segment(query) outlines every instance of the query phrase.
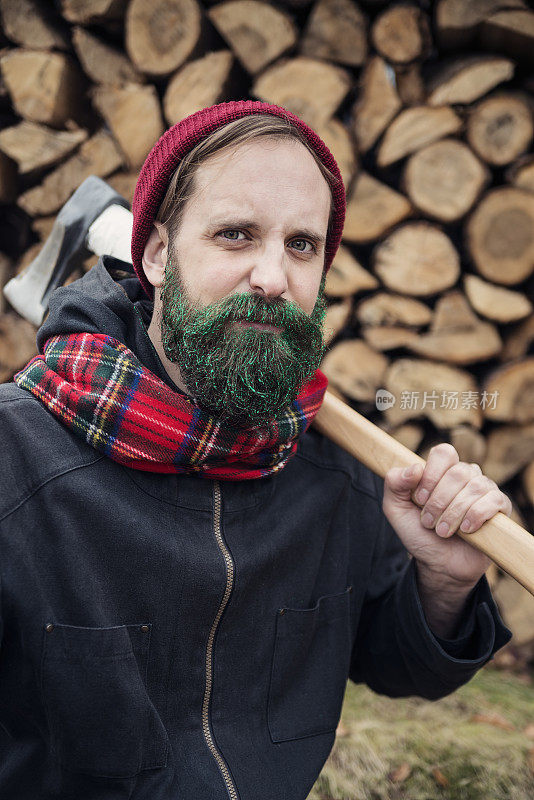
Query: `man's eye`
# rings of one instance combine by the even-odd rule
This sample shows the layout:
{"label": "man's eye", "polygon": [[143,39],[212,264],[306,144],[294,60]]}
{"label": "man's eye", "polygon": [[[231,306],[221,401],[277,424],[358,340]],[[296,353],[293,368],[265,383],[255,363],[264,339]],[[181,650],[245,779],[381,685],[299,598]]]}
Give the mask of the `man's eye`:
{"label": "man's eye", "polygon": [[[310,252],[315,250],[314,246],[308,241],[304,239],[297,239],[292,241],[292,245],[297,245],[293,248],[301,252]],[[308,244],[310,249],[308,250],[305,249]]]}
{"label": "man's eye", "polygon": [[232,229],[228,229],[220,232],[218,235],[222,236],[222,237],[232,241],[237,241],[240,234],[242,234],[242,231]]}

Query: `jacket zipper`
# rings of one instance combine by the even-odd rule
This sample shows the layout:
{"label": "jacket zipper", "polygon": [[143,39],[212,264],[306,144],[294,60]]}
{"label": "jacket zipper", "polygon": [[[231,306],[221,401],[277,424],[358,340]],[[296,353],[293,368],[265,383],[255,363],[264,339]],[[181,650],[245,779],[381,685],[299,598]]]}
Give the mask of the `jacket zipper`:
{"label": "jacket zipper", "polygon": [[225,562],[226,570],[226,585],[223,597],[209,633],[206,649],[206,678],[204,695],[202,707],[202,724],[203,734],[207,745],[221,772],[229,797],[233,800],[239,800],[239,796],[228,767],[214,740],[209,719],[209,712],[212,692],[213,678],[213,647],[216,632],[223,613],[229,601],[233,586],[234,576],[234,564],[232,558],[223,538],[221,528],[221,489],[218,481],[214,481],[214,521],[213,525],[214,533],[217,543]]}

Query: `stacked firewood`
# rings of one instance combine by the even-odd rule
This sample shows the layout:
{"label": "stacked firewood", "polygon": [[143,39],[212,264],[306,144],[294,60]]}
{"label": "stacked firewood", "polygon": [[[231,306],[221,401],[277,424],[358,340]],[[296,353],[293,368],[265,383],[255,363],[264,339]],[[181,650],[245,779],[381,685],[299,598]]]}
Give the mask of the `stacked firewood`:
{"label": "stacked firewood", "polygon": [[[285,106],[309,123],[329,145],[341,168],[347,192],[347,214],[343,243],[327,280],[329,351],[322,362],[332,389],[423,457],[436,441],[451,441],[465,461],[476,462],[515,499],[517,519],[526,526],[534,524],[534,200],[533,111],[534,13],[526,0],[448,0],[393,3],[376,0],[278,0],[226,0],[216,3],[187,0],[56,0],[55,5],[36,0],[0,0],[0,223],[2,227],[0,285],[31,261],[51,229],[57,211],[90,173],[105,178],[129,200],[144,156],[164,129],[205,105],[229,99],[256,98]],[[35,329],[15,314],[4,299],[0,319],[0,380],[7,380],[35,351]],[[533,608],[525,614],[524,592],[515,635],[524,641],[534,638]],[[502,577],[495,590],[505,595],[511,587]]]}

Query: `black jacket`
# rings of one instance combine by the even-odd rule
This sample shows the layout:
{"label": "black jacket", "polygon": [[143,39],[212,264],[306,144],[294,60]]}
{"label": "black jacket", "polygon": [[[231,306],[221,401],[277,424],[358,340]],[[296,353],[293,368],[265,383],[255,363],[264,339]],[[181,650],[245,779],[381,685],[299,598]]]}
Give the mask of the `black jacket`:
{"label": "black jacket", "polygon": [[[474,674],[511,635],[501,622],[484,577],[473,592],[462,619],[458,638],[448,642],[435,638],[426,624],[415,584],[415,562],[410,560],[381,511],[383,481],[313,429],[301,439],[297,453],[279,474],[252,481],[214,481],[201,477],[164,475],[127,469],[99,454],[68,430],[29,393],[10,383],[0,387],[1,486],[0,511],[1,620],[0,671],[0,799],[5,800],[56,798],[107,800],[305,800],[331,748],[348,676],[390,696],[417,695],[434,699],[450,693]],[[145,332],[151,313],[136,278],[116,284],[102,262],[86,278],[54,293],[50,314],[38,337],[40,343],[52,334],[86,330],[107,333],[126,343],[146,366],[172,386]]]}

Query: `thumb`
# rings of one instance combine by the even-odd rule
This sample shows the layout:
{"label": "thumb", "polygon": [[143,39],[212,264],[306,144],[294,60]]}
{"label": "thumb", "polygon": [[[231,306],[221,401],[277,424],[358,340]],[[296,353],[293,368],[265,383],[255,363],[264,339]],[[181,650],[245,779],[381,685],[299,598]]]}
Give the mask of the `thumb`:
{"label": "thumb", "polygon": [[399,467],[392,468],[385,474],[385,491],[389,496],[389,501],[395,504],[408,504],[412,505],[412,500],[411,493],[417,486],[422,476],[424,464],[415,463],[405,468]]}

